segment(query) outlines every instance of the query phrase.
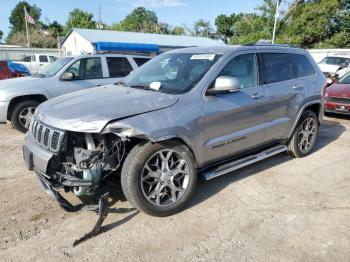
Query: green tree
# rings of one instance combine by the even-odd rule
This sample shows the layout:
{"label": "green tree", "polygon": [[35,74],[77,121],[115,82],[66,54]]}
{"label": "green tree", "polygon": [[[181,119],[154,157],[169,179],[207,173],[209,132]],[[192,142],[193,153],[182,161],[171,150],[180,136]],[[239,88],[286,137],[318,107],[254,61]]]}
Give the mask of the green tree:
{"label": "green tree", "polygon": [[171,29],[169,25],[170,24],[164,23],[158,23],[156,33],[163,34],[170,34]]}
{"label": "green tree", "polygon": [[56,21],[52,21],[54,22],[50,23],[44,27],[44,28],[48,30],[52,36],[53,37],[57,39],[59,37],[63,36],[64,29],[62,25]]}
{"label": "green tree", "polygon": [[[25,7],[27,11],[30,16],[32,16],[36,23],[36,27],[40,27],[40,23],[39,21],[41,14],[41,9],[35,5],[36,4],[32,5],[29,4],[25,1],[20,1],[13,9],[9,18],[10,25],[10,29],[11,29],[7,39],[11,40],[12,36],[17,32],[24,32],[26,29],[25,24],[25,20],[24,9]],[[30,30],[34,27],[30,24],[28,24]]]}
{"label": "green tree", "polygon": [[[35,29],[31,31],[30,39],[31,43],[31,47],[35,47],[40,48],[44,47],[45,48],[56,48],[57,46],[57,40],[49,34],[47,36],[44,31],[36,29]],[[10,44],[24,46],[27,44],[26,32],[22,31],[23,32],[18,32],[14,33],[10,39],[8,39],[8,43]]]}
{"label": "green tree", "polygon": [[3,34],[3,33],[0,29],[0,44],[2,42]]}
{"label": "green tree", "polygon": [[182,26],[175,26],[175,27],[171,29],[170,34],[175,35],[185,35],[185,28]]}
{"label": "green tree", "polygon": [[323,46],[331,44],[332,37],[339,32],[340,28],[339,21],[339,13],[341,11],[340,0],[310,0],[308,1],[298,1],[298,3],[290,12],[288,21],[284,26],[282,34],[279,38],[284,42],[299,46],[305,48],[312,48],[318,46]]}
{"label": "green tree", "polygon": [[224,15],[219,15],[216,19],[215,24],[217,28],[217,34],[220,39],[227,43],[238,44],[245,44],[254,43],[261,39],[271,39],[276,9],[276,0],[264,0],[262,5],[261,5],[256,8],[256,12],[252,13],[246,13],[232,14],[228,16]]}
{"label": "green tree", "polygon": [[77,8],[74,9],[74,10],[69,13],[68,20],[64,28],[64,34],[68,34],[71,30],[73,28],[80,28],[95,29],[96,27],[96,23],[93,19],[93,14],[89,13]]}
{"label": "green tree", "polygon": [[209,37],[209,35],[212,30],[210,23],[210,22],[203,19],[198,19],[194,24],[192,34],[195,36],[200,36]]}
{"label": "green tree", "polygon": [[130,14],[126,16],[124,20],[123,20],[118,24],[114,25],[114,27],[122,31],[141,32],[155,33],[157,31],[158,23],[158,18],[155,12],[151,11],[148,10],[143,7],[139,7],[135,9]]}
{"label": "green tree", "polygon": [[237,20],[239,17],[239,15],[233,14],[229,16],[224,15],[220,15],[216,18],[215,23],[215,24],[217,28],[217,33],[220,39],[221,39],[226,43],[228,43],[230,38],[233,36],[234,36],[235,31],[234,29],[234,25]]}

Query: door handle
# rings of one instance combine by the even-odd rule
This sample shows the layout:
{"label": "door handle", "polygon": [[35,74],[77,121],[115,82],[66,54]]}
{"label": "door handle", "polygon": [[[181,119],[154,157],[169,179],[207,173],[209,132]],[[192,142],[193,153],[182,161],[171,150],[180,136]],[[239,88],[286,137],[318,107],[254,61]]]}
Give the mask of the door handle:
{"label": "door handle", "polygon": [[296,85],[292,87],[292,89],[297,90],[304,88],[303,87],[299,85]]}
{"label": "door handle", "polygon": [[98,87],[102,85],[101,84],[97,84],[94,86]]}
{"label": "door handle", "polygon": [[257,93],[255,94],[254,94],[250,97],[253,99],[259,99],[265,97],[262,95]]}

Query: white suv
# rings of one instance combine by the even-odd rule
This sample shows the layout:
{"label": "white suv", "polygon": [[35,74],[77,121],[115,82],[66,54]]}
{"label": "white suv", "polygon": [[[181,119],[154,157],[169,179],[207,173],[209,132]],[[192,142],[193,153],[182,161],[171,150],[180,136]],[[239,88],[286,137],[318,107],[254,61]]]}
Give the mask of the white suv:
{"label": "white suv", "polygon": [[65,57],[58,60],[44,68],[40,77],[25,77],[18,79],[1,80],[0,85],[0,123],[4,123],[9,119],[13,125],[18,131],[26,132],[36,108],[39,104],[51,98],[63,95],[72,92],[103,85],[116,83],[129,74],[144,63],[151,59],[150,57],[112,54],[96,54],[92,55],[84,55],[76,57]]}

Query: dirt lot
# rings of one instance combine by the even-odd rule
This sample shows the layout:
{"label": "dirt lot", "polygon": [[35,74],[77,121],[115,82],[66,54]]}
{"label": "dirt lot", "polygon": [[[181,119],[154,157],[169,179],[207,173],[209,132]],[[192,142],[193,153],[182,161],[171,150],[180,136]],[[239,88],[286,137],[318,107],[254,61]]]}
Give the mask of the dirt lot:
{"label": "dirt lot", "polygon": [[[176,261],[350,261],[350,118],[332,117],[327,118],[321,129],[316,151],[305,159],[293,159],[283,154],[255,165],[207,183],[201,182],[193,200],[185,211],[168,218],[155,218],[133,211],[121,214],[110,214],[105,221],[103,233],[73,248],[72,243],[91,229],[97,218],[94,213],[81,213],[69,214],[60,209],[39,186],[33,174],[25,169],[22,159],[21,146],[23,135],[6,126],[0,126],[0,261]],[[117,207],[130,208],[127,201],[119,201]]]}

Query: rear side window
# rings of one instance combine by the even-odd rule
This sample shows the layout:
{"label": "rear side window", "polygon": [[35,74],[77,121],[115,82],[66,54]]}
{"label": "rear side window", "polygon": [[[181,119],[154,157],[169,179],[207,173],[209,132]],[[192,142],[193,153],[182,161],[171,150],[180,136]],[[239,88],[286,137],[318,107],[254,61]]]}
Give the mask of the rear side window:
{"label": "rear side window", "polygon": [[51,63],[55,62],[58,58],[53,56],[49,56],[50,61]]}
{"label": "rear side window", "polygon": [[290,62],[289,58],[287,54],[277,53],[261,53],[260,56],[261,60],[260,73],[260,84],[268,84],[285,81],[292,79],[293,75],[292,66]]}
{"label": "rear side window", "polygon": [[110,77],[124,77],[130,74],[133,69],[126,57],[107,57],[107,63]]}
{"label": "rear side window", "polygon": [[298,78],[303,77],[309,76],[315,74],[315,72],[309,60],[306,56],[298,54],[290,54],[290,58],[293,65],[294,75],[294,76]]}
{"label": "rear side window", "polygon": [[47,63],[48,61],[48,57],[45,55],[40,55],[39,58],[39,62],[43,63]]}
{"label": "rear side window", "polygon": [[27,62],[31,62],[31,58],[32,57],[28,56],[22,59],[24,60],[21,61]]}
{"label": "rear side window", "polygon": [[150,58],[141,58],[135,57],[133,58],[136,63],[139,67],[142,66],[142,65],[150,60]]}

